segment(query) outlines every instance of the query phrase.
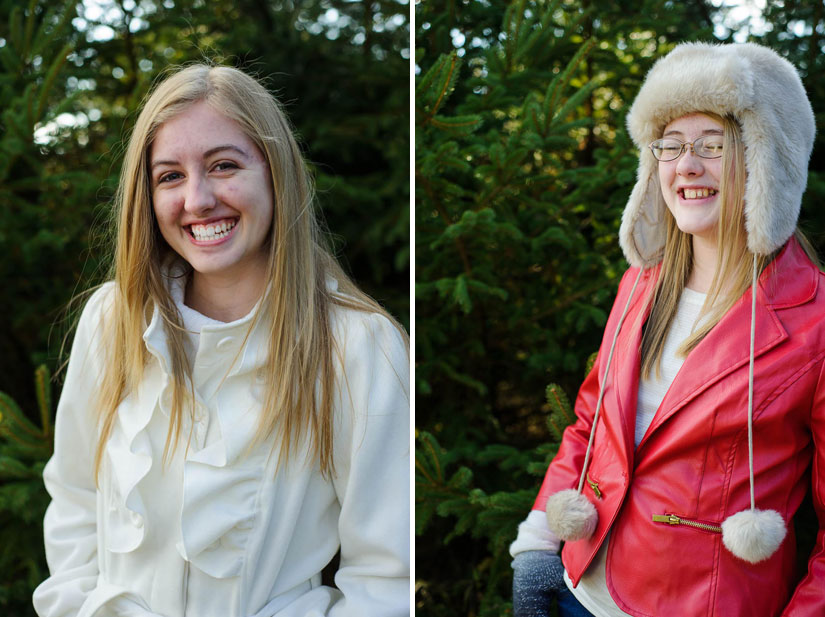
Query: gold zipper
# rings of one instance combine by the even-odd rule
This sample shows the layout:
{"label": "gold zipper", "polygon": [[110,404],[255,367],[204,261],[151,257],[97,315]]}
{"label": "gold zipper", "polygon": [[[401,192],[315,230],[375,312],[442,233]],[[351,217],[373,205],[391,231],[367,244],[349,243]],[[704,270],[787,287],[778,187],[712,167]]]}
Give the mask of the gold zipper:
{"label": "gold zipper", "polygon": [[593,491],[597,499],[602,499],[602,493],[598,486],[598,482],[595,482],[590,479],[589,472],[586,476],[587,483]]}
{"label": "gold zipper", "polygon": [[723,529],[719,526],[713,525],[690,520],[682,518],[674,514],[659,515],[655,514],[652,517],[653,522],[667,523],[671,525],[686,525],[707,531],[721,533]]}

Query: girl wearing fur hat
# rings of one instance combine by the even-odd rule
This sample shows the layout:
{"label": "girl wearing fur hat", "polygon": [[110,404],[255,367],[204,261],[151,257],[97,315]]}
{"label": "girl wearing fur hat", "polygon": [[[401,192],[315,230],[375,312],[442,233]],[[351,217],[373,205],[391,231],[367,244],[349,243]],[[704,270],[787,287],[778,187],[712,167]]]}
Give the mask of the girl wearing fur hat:
{"label": "girl wearing fur hat", "polygon": [[[112,280],[93,293],[80,318],[57,415],[54,453],[43,474],[52,500],[43,523],[50,575],[34,592],[34,607],[41,617],[148,617],[194,615],[201,617],[401,616],[409,614],[409,444],[408,342],[404,331],[376,302],[357,289],[322,245],[313,212],[309,177],[287,120],[275,99],[252,77],[229,67],[193,65],[166,77],[147,98],[130,137],[116,199],[116,238]],[[340,553],[334,587],[322,584],[321,572]]]}
{"label": "girl wearing fur hat", "polygon": [[[535,503],[510,549],[514,559],[514,612],[517,617],[548,615],[550,598],[557,594],[561,615],[664,617],[825,615],[825,319],[825,281],[812,250],[796,227],[815,130],[813,113],[795,68],[771,50],[755,44],[716,45],[692,43],[679,45],[651,69],[627,117],[629,132],[641,151],[637,182],[623,215],[619,241],[631,267],[621,281],[595,365],[582,386],[576,402],[577,421],[567,429]],[[809,489],[820,519],[820,529],[806,575],[796,573],[792,518]]]}

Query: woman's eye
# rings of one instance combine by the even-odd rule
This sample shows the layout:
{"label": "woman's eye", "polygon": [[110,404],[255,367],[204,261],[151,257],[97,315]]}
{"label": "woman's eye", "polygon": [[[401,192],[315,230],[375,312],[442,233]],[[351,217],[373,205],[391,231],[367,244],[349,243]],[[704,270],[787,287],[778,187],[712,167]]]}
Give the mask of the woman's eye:
{"label": "woman's eye", "polygon": [[177,180],[182,175],[177,172],[172,172],[165,174],[161,175],[158,180],[158,184],[172,181]]}
{"label": "woman's eye", "polygon": [[215,165],[214,168],[217,171],[224,171],[238,168],[237,164],[230,162],[226,161],[224,162],[220,162]]}

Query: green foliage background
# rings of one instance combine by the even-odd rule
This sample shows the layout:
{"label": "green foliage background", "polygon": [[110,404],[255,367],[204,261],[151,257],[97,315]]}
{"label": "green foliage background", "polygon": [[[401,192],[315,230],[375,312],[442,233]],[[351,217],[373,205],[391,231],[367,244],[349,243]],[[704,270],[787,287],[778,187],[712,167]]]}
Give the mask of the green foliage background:
{"label": "green foliage background", "polygon": [[0,614],[12,617],[34,614],[30,604],[31,589],[47,575],[42,546],[42,516],[48,500],[39,474],[51,451],[52,416],[48,375],[59,367],[60,342],[70,320],[60,320],[71,295],[100,281],[112,248],[103,233],[125,143],[137,106],[157,76],[169,66],[204,59],[240,67],[260,77],[284,104],[316,178],[318,201],[341,259],[360,285],[409,326],[409,0],[235,0],[229,3],[198,0],[0,0],[0,284],[0,311],[5,321],[0,333],[0,567]]}
{"label": "green foliage background", "polygon": [[[459,2],[435,0],[416,4],[415,183],[416,207],[416,616],[425,617],[510,615],[511,577],[507,547],[530,508],[563,429],[573,418],[570,403],[586,372],[587,358],[596,350],[625,263],[616,240],[621,214],[634,182],[638,156],[623,126],[626,112],[651,64],[683,40],[730,41],[737,32],[746,35],[749,23],[735,23],[734,15],[705,1],[646,0],[630,4],[595,0],[494,0]],[[750,39],[771,45],[799,67],[817,117],[818,132],[801,223],[823,255],[825,215],[820,205],[825,197],[825,53],[825,19],[821,0],[767,4],[767,31],[755,27]],[[802,566],[807,558],[816,526],[809,503],[797,521]]]}

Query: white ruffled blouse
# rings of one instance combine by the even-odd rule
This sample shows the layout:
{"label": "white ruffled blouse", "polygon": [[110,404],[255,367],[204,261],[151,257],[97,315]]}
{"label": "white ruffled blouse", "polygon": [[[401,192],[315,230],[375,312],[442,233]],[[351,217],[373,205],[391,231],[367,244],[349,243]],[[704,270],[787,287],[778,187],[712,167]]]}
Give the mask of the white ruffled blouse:
{"label": "white ruffled blouse", "polygon": [[[257,428],[265,381],[261,370],[266,352],[266,329],[249,316],[228,324],[214,323],[202,326],[193,364],[195,399],[194,427],[185,420],[183,436],[192,435],[188,448],[184,438],[169,461],[162,461],[171,405],[170,355],[157,309],[143,337],[151,358],[140,386],[121,403],[105,450],[98,488],[92,471],[97,432],[93,401],[102,371],[99,325],[114,287],[109,283],[92,296],[80,319],[57,415],[54,453],[43,474],[52,499],[44,521],[47,558],[51,576],[34,591],[34,606],[40,617],[280,617],[409,616],[409,362],[403,339],[384,316],[334,308],[331,325],[342,356],[335,361],[338,384],[334,399],[334,477],[323,479],[316,463],[298,455],[276,471],[279,449],[268,442],[247,453]],[[333,588],[321,585],[321,571],[340,548],[340,563]],[[295,452],[309,452],[306,441]]]}

